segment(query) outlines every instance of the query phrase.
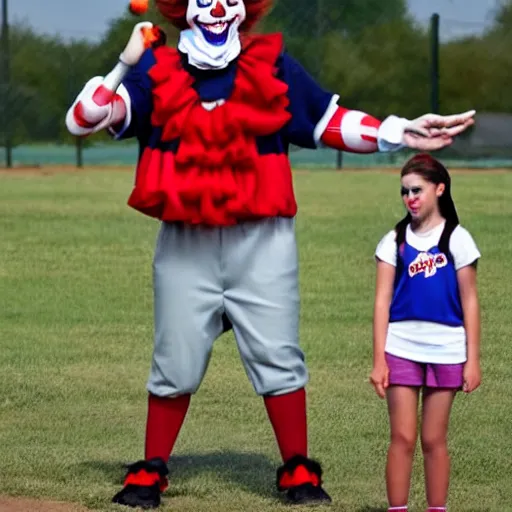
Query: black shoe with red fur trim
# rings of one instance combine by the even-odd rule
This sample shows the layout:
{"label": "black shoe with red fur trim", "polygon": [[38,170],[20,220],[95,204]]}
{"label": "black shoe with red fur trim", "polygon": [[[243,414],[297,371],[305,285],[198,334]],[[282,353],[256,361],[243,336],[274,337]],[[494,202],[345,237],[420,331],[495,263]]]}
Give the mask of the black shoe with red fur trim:
{"label": "black shoe with red fur trim", "polygon": [[167,488],[168,484],[167,476],[168,470],[166,463],[161,458],[155,458],[150,460],[145,460],[139,461],[129,466],[125,479],[123,489],[114,496],[112,500],[115,503],[131,507],[140,507],[144,509],[157,508],[161,502],[160,495]]}
{"label": "black shoe with red fur trim", "polygon": [[277,487],[279,491],[286,491],[287,498],[291,503],[303,505],[308,504],[327,504],[332,502],[330,497],[321,486],[322,482],[322,469],[319,463],[306,457],[297,455],[290,459],[282,466],[277,469]]}

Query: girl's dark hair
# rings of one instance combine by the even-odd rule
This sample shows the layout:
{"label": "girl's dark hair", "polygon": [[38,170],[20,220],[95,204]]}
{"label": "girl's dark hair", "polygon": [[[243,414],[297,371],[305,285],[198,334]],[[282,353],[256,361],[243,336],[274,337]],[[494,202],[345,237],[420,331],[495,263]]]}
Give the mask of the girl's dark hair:
{"label": "girl's dark hair", "polygon": [[[422,153],[416,155],[407,161],[401,172],[401,177],[411,174],[417,174],[427,181],[437,185],[441,183],[445,184],[445,189],[442,195],[438,200],[440,212],[446,221],[445,226],[438,245],[440,251],[450,258],[449,244],[450,236],[459,223],[459,219],[451,194],[451,181],[449,173],[443,164],[430,155]],[[406,229],[412,219],[409,211],[404,218],[395,225],[397,248],[399,249],[405,241]]]}

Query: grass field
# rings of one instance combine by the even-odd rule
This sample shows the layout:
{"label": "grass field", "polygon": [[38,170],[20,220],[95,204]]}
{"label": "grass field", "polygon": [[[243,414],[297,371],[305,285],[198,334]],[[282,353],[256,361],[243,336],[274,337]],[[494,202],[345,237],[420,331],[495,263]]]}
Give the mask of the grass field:
{"label": "grass field", "polygon": [[[0,173],[0,494],[75,502],[102,511],[126,510],[108,504],[124,477],[123,465],[142,457],[146,407],[146,384],[152,347],[151,259],[158,224],[125,207],[133,176],[122,171],[36,174]],[[301,337],[312,377],[308,386],[311,455],[323,462],[326,488],[333,498],[332,511],[377,512],[386,506],[383,472],[388,435],[386,404],[377,398],[367,382],[371,366],[371,326],[374,270],[373,251],[379,239],[402,214],[396,173],[348,172],[301,173],[294,176],[299,203],[298,236],[300,247],[302,304]],[[512,512],[512,325],[509,307],[512,296],[512,173],[454,173],[454,197],[464,226],[472,232],[484,256],[478,270],[483,322],[483,387],[472,395],[456,398],[449,437],[453,459],[450,512]],[[281,460],[260,398],[254,395],[242,368],[233,338],[228,334],[217,341],[207,376],[193,402],[171,462],[171,486],[165,497],[163,511],[197,512],[286,511],[274,489],[275,469]],[[424,510],[422,461],[418,454],[410,503],[412,512]]]}

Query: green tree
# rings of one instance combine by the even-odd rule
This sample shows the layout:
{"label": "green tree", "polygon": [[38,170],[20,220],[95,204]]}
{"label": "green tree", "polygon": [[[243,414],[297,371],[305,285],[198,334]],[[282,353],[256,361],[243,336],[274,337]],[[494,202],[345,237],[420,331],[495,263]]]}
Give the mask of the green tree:
{"label": "green tree", "polygon": [[399,19],[405,19],[407,15],[406,0],[353,0],[279,0],[275,4],[270,15],[264,24],[268,27],[275,27],[287,35],[300,35],[307,40],[319,36],[328,31],[339,31],[346,35],[356,35],[371,26],[375,26]]}
{"label": "green tree", "polygon": [[324,57],[324,66],[321,73],[321,82],[331,90],[339,93],[343,104],[350,108],[359,109],[383,118],[391,113],[412,117],[425,113],[429,108],[429,67],[428,40],[425,34],[415,27],[401,20],[396,21],[365,29],[356,37],[348,38],[334,32],[327,36]]}
{"label": "green tree", "polygon": [[0,119],[1,126],[8,126],[15,144],[24,141],[58,141],[69,140],[64,123],[65,114],[77,93],[92,75],[93,69],[91,56],[94,52],[94,46],[84,40],[67,44],[58,38],[35,33],[30,27],[15,24],[11,28],[10,33],[11,77],[9,91],[4,88],[2,102],[7,96],[7,119]]}
{"label": "green tree", "polygon": [[[376,31],[382,34],[386,32],[386,27],[399,26],[402,31],[413,25],[408,13],[405,0],[391,0],[384,2],[376,0],[281,0],[276,3],[269,17],[263,23],[265,31],[279,31],[284,34],[286,47],[289,53],[300,61],[308,71],[314,75],[325,86],[339,88],[343,86],[346,80],[357,82],[357,77],[362,76],[367,68],[375,73],[374,64],[361,61],[362,53],[367,53],[362,46],[369,44],[373,47],[371,32]],[[389,43],[389,41],[380,41],[380,45]],[[345,67],[347,62],[351,63],[349,68]],[[371,82],[366,85],[374,87]],[[353,73],[354,79],[348,76]],[[397,38],[392,33],[391,38]]]}
{"label": "green tree", "polygon": [[496,12],[494,24],[482,37],[468,37],[446,43],[442,47],[440,54],[441,72],[440,94],[443,110],[448,109],[458,111],[474,108],[478,111],[497,112],[512,112],[512,98],[509,93],[509,85],[512,81],[512,54],[510,50],[512,46],[512,1],[502,2],[500,8]]}
{"label": "green tree", "polygon": [[501,32],[505,33],[510,34],[510,29],[512,26],[512,0],[506,0],[501,2],[496,10],[495,15],[495,20],[494,26],[492,30],[494,32]]}

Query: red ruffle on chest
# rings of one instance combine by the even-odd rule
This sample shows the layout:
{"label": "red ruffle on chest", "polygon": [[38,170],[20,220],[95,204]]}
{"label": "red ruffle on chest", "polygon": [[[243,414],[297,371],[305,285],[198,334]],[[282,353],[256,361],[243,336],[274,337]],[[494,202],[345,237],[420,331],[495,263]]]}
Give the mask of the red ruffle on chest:
{"label": "red ruffle on chest", "polygon": [[204,107],[193,87],[193,77],[182,68],[179,55],[175,50],[165,47],[155,50],[156,63],[150,71],[150,76],[154,84],[152,125],[162,128],[161,143],[179,140],[177,153],[146,147],[138,164],[135,186],[127,203],[138,211],[167,222],[210,225],[231,225],[246,220],[275,216],[294,216],[297,210],[289,161],[286,154],[258,155],[255,137],[275,134],[288,122],[290,115],[287,110],[287,85],[276,78],[274,66],[282,47],[282,38],[278,35],[247,38],[238,62],[233,93],[225,102],[210,110]]}

